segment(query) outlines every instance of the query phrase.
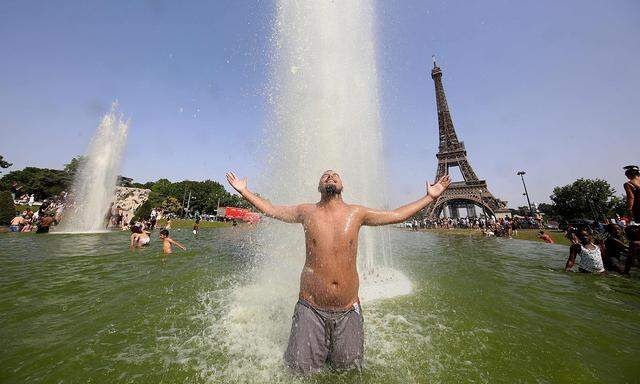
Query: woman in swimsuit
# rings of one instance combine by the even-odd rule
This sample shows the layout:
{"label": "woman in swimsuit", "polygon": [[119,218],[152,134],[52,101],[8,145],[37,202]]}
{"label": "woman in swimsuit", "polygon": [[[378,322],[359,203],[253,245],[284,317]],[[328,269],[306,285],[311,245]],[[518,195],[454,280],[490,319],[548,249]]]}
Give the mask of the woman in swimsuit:
{"label": "woman in swimsuit", "polygon": [[565,271],[571,271],[575,262],[576,256],[580,255],[580,259],[578,266],[579,271],[585,273],[604,273],[605,270],[602,258],[603,249],[601,245],[594,244],[591,234],[585,230],[579,232],[577,237],[579,241],[578,243],[574,243],[570,248],[570,254],[565,267]]}
{"label": "woman in swimsuit", "polygon": [[149,232],[144,231],[141,226],[135,225],[131,227],[132,234],[130,240],[130,249],[133,251],[134,247],[141,248],[142,246],[149,245],[150,241]]}

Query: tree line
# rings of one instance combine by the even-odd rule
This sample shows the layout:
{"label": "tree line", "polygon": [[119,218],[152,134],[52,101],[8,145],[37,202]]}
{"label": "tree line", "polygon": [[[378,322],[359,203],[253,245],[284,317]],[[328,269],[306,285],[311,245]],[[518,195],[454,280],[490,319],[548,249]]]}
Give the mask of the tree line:
{"label": "tree line", "polygon": [[[120,186],[151,189],[150,197],[142,212],[150,211],[155,206],[176,214],[181,214],[188,204],[191,212],[197,210],[203,213],[213,213],[218,205],[249,208],[249,204],[241,196],[227,192],[221,184],[213,180],[172,182],[165,179],[143,183],[135,182],[130,178],[120,176],[118,182]],[[537,208],[549,219],[561,221],[569,221],[579,219],[592,219],[602,220],[613,216],[626,214],[625,198],[616,196],[616,190],[606,181],[599,179],[585,179],[581,178],[568,185],[555,187],[550,197],[551,203],[540,203]],[[7,173],[0,180],[0,190],[9,190],[13,181],[22,187],[19,193],[34,194],[38,200],[52,198],[69,189],[78,170],[84,160],[82,156],[72,158],[61,170],[33,167],[27,167]],[[0,167],[7,168],[13,165],[0,156]],[[529,207],[520,207],[516,212],[527,215]]]}
{"label": "tree line", "polygon": [[[149,211],[154,207],[159,207],[173,213],[179,214],[183,213],[183,207],[189,206],[190,211],[198,210],[202,213],[212,213],[216,210],[218,203],[222,206],[248,207],[248,203],[240,196],[226,191],[222,184],[212,180],[196,181],[186,180],[178,182],[172,182],[167,179],[161,179],[144,183],[134,182],[131,178],[120,176],[118,180],[118,186],[150,189],[151,191],[147,204]],[[20,170],[11,171],[0,178],[0,190],[9,190],[14,181],[21,187],[19,194],[34,194],[37,200],[51,199],[57,197],[64,191],[69,191],[72,186],[73,180],[84,160],[82,156],[72,158],[62,170],[33,167],[26,167]],[[11,164],[0,158],[8,168]]]}

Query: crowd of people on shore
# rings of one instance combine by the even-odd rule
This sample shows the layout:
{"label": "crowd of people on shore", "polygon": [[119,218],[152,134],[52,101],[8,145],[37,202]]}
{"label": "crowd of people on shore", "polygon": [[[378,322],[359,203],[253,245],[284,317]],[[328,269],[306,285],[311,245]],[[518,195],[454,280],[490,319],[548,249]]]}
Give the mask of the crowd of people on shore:
{"label": "crowd of people on shore", "polygon": [[30,233],[28,232],[43,233],[48,233],[51,227],[57,225],[61,220],[65,207],[65,196],[64,193],[55,198],[43,201],[40,205],[29,204],[26,209],[19,213],[11,220],[9,228],[10,232]]}
{"label": "crowd of people on shore", "polygon": [[539,218],[523,217],[506,217],[497,219],[491,216],[487,217],[482,216],[480,217],[465,217],[455,218],[443,217],[436,219],[425,218],[421,220],[415,220],[405,223],[405,226],[414,230],[425,229],[476,229],[482,231],[483,235],[488,236],[508,237],[510,238],[517,234],[518,229],[542,228],[542,220]]}
{"label": "crowd of people on shore", "polygon": [[[564,269],[571,270],[579,257],[578,270],[582,272],[602,273],[607,271],[628,274],[636,259],[640,254],[640,169],[636,166],[626,166],[625,174],[629,181],[624,184],[628,209],[630,213],[629,217],[616,216],[603,222],[593,221],[589,223],[585,221],[569,225],[564,235],[571,242],[569,258]],[[453,218],[445,217],[434,219],[426,218],[407,222],[403,225],[414,230],[425,229],[476,229],[487,237],[512,237],[517,235],[519,229],[540,229],[536,237],[547,243],[554,243],[553,238],[543,230],[543,223],[540,217],[506,217],[497,219],[491,216]],[[24,204],[28,207],[14,217],[11,221],[9,228],[11,232],[29,233],[27,232],[47,233],[51,227],[59,223],[65,210],[69,213],[75,209],[75,201],[64,192],[55,197],[44,201],[39,206],[35,204],[35,195],[23,194],[14,201]],[[153,208],[148,219],[134,222],[124,210],[116,204],[112,203],[105,216],[105,229],[114,228],[132,232],[130,246],[136,249],[149,244],[151,231],[155,229],[159,219],[165,217],[166,221],[161,239],[169,245],[178,244],[169,238],[168,231],[171,227],[171,215],[158,208]],[[193,217],[195,222],[193,230],[194,235],[198,233],[200,221],[204,215],[196,211]],[[20,191],[20,187],[14,182],[11,187],[14,198]]]}

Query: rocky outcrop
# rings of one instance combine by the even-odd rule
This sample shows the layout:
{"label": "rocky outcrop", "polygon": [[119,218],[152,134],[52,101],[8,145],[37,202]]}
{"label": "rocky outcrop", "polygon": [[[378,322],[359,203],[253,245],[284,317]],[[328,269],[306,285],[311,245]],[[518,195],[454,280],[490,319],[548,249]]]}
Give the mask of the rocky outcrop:
{"label": "rocky outcrop", "polygon": [[116,187],[115,194],[114,206],[119,206],[123,210],[124,222],[128,222],[134,215],[135,210],[146,201],[149,197],[151,190],[147,189],[124,187]]}

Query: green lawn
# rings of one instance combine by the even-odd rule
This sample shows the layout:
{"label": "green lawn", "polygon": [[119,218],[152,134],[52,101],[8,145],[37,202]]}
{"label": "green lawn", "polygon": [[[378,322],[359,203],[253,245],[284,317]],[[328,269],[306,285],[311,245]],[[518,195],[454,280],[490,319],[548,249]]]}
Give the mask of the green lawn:
{"label": "green lawn", "polygon": [[[195,223],[194,220],[178,219],[173,219],[170,227],[175,229],[180,228],[184,229],[185,228],[192,229]],[[200,223],[200,228],[211,228],[228,227],[233,224],[229,222],[211,222],[202,220]],[[162,219],[157,221],[157,227],[160,228],[164,227],[166,223],[166,219]]]}
{"label": "green lawn", "polygon": [[[436,229],[427,229],[423,231],[435,232],[445,234],[451,234],[473,236],[482,236],[482,232],[474,229],[460,229],[456,228],[450,229],[445,229],[440,228]],[[526,240],[542,242],[542,240],[538,239],[537,236],[539,229],[520,229],[514,239]],[[557,244],[570,245],[569,240],[564,237],[563,232],[545,230]]]}
{"label": "green lawn", "polygon": [[[522,229],[518,231],[518,235],[513,237],[517,239],[536,241],[542,241],[536,237],[539,231],[540,230],[534,229]],[[559,231],[555,231],[545,230],[545,231],[557,244],[561,244],[569,246],[571,241],[564,237],[564,233]]]}

